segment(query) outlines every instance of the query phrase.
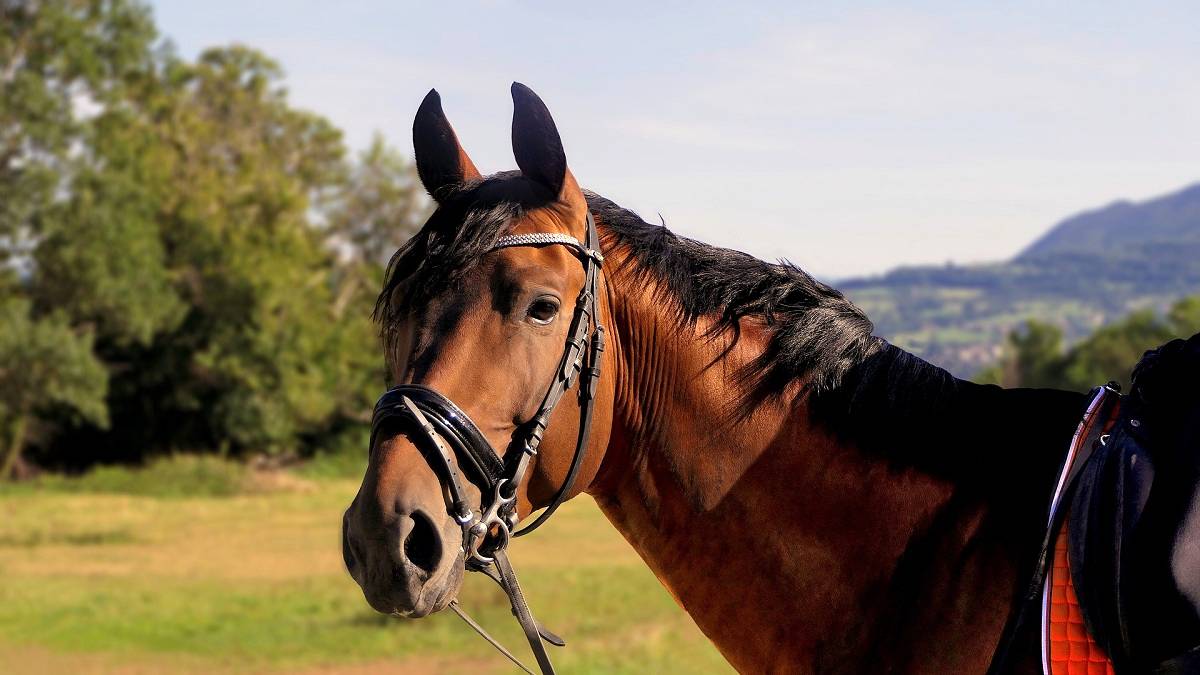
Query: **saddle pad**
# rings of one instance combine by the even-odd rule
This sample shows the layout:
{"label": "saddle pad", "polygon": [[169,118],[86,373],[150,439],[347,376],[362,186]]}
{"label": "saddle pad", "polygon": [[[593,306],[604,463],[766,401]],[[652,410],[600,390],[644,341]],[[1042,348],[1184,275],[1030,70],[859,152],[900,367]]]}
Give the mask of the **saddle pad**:
{"label": "saddle pad", "polygon": [[1114,675],[1113,665],[1102,648],[1093,640],[1085,625],[1082,611],[1073,585],[1068,554],[1068,527],[1064,524],[1055,542],[1052,565],[1047,582],[1051,590],[1050,599],[1049,652],[1050,672],[1046,675]]}

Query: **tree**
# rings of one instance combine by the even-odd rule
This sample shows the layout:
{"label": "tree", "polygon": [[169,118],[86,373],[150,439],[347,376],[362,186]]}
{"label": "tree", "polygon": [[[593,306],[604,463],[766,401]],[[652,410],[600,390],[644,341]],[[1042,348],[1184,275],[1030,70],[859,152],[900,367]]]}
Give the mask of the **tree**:
{"label": "tree", "polygon": [[420,229],[432,209],[416,174],[414,165],[395,149],[389,146],[381,135],[376,134],[368,148],[360,154],[343,188],[330,209],[328,228],[331,234],[348,247],[350,256],[378,266],[385,266],[394,251]]}
{"label": "tree", "polygon": [[1167,320],[1170,328],[1178,337],[1187,337],[1200,332],[1200,296],[1192,296],[1181,300],[1171,307],[1167,314]]}
{"label": "tree", "polygon": [[1066,355],[1062,383],[1065,388],[1084,391],[1110,380],[1116,380],[1128,390],[1130,371],[1145,351],[1161,345],[1176,336],[1168,324],[1157,316],[1153,310],[1141,310],[1131,314],[1121,321],[1099,328],[1090,336],[1072,348]]}
{"label": "tree", "polygon": [[53,199],[63,172],[61,164],[82,130],[76,110],[85,104],[101,105],[120,96],[121,89],[149,67],[155,31],[146,7],[124,0],[0,0],[0,266],[25,253],[39,234],[36,221],[39,210]]}
{"label": "tree", "polygon": [[977,377],[978,381],[998,384],[1008,387],[1024,386],[1039,387],[1054,387],[1061,379],[1063,348],[1063,332],[1058,327],[1035,320],[1028,320],[1021,329],[1012,331],[1008,337],[1009,355],[998,364],[984,371]]}
{"label": "tree", "polygon": [[0,391],[0,429],[6,440],[0,448],[0,476],[8,476],[20,459],[34,420],[44,422],[53,416],[103,426],[108,419],[104,404],[105,372],[92,352],[93,338],[90,328],[73,324],[68,312],[46,311],[27,300],[30,275],[37,273],[31,259],[47,239],[47,216],[63,196],[63,186],[71,180],[72,159],[80,153],[86,126],[83,112],[119,101],[128,86],[152,71],[151,45],[156,36],[147,8],[127,0],[0,0]]}
{"label": "tree", "polygon": [[334,305],[336,316],[341,316],[357,294],[369,287],[380,286],[382,269],[393,253],[408,239],[419,230],[432,209],[415,172],[415,166],[396,150],[388,146],[382,136],[376,134],[368,148],[360,154],[345,184],[330,204],[327,220],[330,242],[339,255],[341,271]]}
{"label": "tree", "polygon": [[28,436],[30,424],[35,417],[54,407],[100,427],[106,426],[108,421],[105,403],[106,375],[104,367],[92,354],[92,335],[73,331],[61,314],[35,319],[30,314],[30,304],[25,300],[9,298],[0,302],[0,426],[6,433],[0,464],[0,480],[11,476],[19,461]]}
{"label": "tree", "polygon": [[1119,321],[1097,329],[1093,334],[1064,351],[1061,330],[1054,326],[1035,321],[1027,322],[1023,330],[1011,332],[1008,339],[1008,354],[996,365],[981,372],[976,379],[1006,386],[1045,387],[1084,391],[1113,379],[1128,389],[1130,371],[1147,349],[1153,349],[1174,338],[1186,338],[1200,331],[1200,296],[1179,299],[1162,318],[1152,310],[1136,311]]}
{"label": "tree", "polygon": [[340,133],[323,118],[289,107],[276,64],[253,49],[234,47],[205,51],[194,64],[168,55],[159,67],[160,77],[130,92],[124,104],[103,110],[89,125],[89,152],[79,158],[69,200],[52,212],[50,234],[35,255],[34,294],[41,308],[64,307],[76,324],[96,326],[98,351],[112,370],[113,433],[106,444],[112,458],[132,447],[138,455],[157,450],[206,448],[276,452],[296,448],[307,437],[319,435],[349,409],[368,408],[369,370],[347,385],[345,362],[373,349],[373,340],[363,340],[366,312],[345,322],[332,320],[333,258],[311,216],[316,198],[340,189],[346,177]]}
{"label": "tree", "polygon": [[347,162],[340,132],[324,118],[290,106],[277,63],[253,49],[238,46],[204,51],[195,61],[181,58],[157,40],[148,9],[134,0],[0,1],[0,203],[0,297],[22,298],[21,334],[37,337],[55,331],[75,356],[86,351],[107,377],[107,393],[86,402],[80,397],[18,406],[21,420],[36,416],[44,433],[24,453],[47,465],[86,465],[97,461],[142,459],[151,453],[176,450],[246,452],[306,451],[343,432],[363,428],[383,377],[370,311],[383,260],[419,222],[426,207],[410,164],[378,138],[354,164]]}

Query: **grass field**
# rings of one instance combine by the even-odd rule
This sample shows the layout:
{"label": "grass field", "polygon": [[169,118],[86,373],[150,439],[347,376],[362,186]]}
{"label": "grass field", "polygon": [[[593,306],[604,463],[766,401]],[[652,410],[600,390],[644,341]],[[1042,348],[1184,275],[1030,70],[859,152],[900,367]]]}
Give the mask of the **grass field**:
{"label": "grass field", "polygon": [[[0,488],[0,673],[233,673],[258,672],[342,673],[508,673],[513,668],[449,612],[417,621],[390,619],[371,612],[340,563],[340,516],[358,486],[350,480],[310,480],[283,473],[240,495],[177,496],[148,473],[132,480],[109,477],[87,492],[52,483],[39,487]],[[568,647],[551,654],[564,673],[729,672],[721,658],[589,500],[583,497],[568,504],[538,534],[513,545],[513,557],[532,607],[545,624],[568,639]],[[528,650],[501,594],[488,580],[472,577],[460,598],[465,607],[520,656]]]}

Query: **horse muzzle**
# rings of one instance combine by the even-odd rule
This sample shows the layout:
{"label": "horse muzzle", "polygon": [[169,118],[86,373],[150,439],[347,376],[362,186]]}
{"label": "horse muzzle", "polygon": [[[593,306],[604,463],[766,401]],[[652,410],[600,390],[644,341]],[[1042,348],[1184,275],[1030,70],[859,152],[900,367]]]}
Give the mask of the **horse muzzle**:
{"label": "horse muzzle", "polygon": [[464,577],[464,559],[460,526],[447,516],[439,501],[430,501],[429,495],[406,489],[395,492],[377,489],[375,499],[365,499],[362,493],[352,502],[343,519],[343,557],[347,570],[361,588],[365,598],[372,608],[384,614],[417,618],[445,609],[458,593]]}

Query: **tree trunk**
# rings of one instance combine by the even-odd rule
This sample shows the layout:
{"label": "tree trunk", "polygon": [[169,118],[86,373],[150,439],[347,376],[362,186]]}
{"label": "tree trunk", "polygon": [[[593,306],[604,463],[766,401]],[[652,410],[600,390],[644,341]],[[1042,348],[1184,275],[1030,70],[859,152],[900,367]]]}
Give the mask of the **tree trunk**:
{"label": "tree trunk", "polygon": [[0,469],[0,480],[8,479],[12,474],[22,450],[27,429],[28,418],[25,413],[18,413],[13,425],[11,438]]}

